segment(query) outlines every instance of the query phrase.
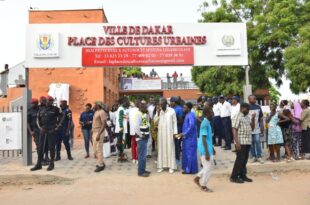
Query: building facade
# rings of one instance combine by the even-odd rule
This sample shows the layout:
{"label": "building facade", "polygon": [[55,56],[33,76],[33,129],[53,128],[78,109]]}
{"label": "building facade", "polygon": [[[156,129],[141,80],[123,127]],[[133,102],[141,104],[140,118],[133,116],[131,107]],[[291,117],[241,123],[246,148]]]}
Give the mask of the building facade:
{"label": "building facade", "polygon": [[[82,113],[87,102],[92,104],[97,100],[101,100],[105,103],[111,106],[119,97],[119,86],[118,82],[119,70],[118,68],[105,68],[101,67],[93,68],[86,68],[29,68],[29,87],[32,91],[32,96],[38,98],[41,96],[46,96],[49,90],[49,85],[53,83],[65,84],[69,84],[70,88],[69,93],[69,105],[73,113],[73,117],[76,130],[76,136],[81,137],[80,128],[78,121],[81,111]],[[107,20],[103,9],[88,9],[86,10],[51,10],[29,10],[29,24],[50,24],[73,23],[105,23]]]}

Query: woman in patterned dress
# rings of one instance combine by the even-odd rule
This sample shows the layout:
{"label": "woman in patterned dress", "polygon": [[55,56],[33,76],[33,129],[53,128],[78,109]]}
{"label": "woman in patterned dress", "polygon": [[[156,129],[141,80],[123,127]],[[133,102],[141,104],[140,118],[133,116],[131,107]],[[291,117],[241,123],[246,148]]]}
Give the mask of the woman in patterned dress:
{"label": "woman in patterned dress", "polygon": [[285,119],[288,117],[282,115],[276,112],[276,108],[277,108],[275,104],[270,105],[270,114],[267,118],[268,128],[268,144],[270,149],[270,153],[274,153],[274,150],[277,154],[277,157],[272,159],[270,159],[274,162],[279,162],[281,158],[280,157],[280,147],[283,142],[284,142],[282,132],[280,126],[278,125],[279,121],[279,115],[281,115],[281,117]]}

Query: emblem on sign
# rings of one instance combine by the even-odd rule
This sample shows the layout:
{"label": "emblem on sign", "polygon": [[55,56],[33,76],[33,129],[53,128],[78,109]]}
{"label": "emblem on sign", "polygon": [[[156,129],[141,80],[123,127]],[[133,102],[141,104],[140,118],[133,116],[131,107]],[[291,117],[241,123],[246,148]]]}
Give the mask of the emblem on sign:
{"label": "emblem on sign", "polygon": [[52,48],[53,46],[53,39],[51,34],[41,34],[40,36],[39,34],[38,45],[41,50],[48,50]]}
{"label": "emblem on sign", "polygon": [[234,45],[235,41],[234,37],[231,35],[225,35],[222,37],[222,41],[223,45],[227,46],[225,47],[230,47]]}

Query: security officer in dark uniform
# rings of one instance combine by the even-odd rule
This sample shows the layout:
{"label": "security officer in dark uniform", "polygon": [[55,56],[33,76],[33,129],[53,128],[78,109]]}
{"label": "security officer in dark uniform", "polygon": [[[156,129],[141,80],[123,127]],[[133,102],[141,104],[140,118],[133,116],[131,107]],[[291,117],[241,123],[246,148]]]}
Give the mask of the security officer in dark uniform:
{"label": "security officer in dark uniform", "polygon": [[[49,160],[50,162],[48,155],[48,142],[46,141],[44,149],[44,156],[42,161],[42,165],[45,166],[49,165]],[[41,109],[42,113],[44,109],[45,110],[47,106],[47,98],[45,96],[41,96],[40,98],[40,102],[38,114],[39,113]],[[38,129],[39,127],[38,116],[37,118],[37,123]],[[38,136],[41,136],[41,132],[40,135]]]}
{"label": "security officer in dark uniform", "polygon": [[40,130],[37,124],[37,119],[39,108],[39,103],[38,99],[33,98],[31,102],[31,107],[28,111],[27,118],[27,122],[28,134],[33,137],[36,146],[37,154],[38,154],[39,143],[40,131]]}
{"label": "security officer in dark uniform", "polygon": [[67,102],[66,100],[62,100],[60,103],[61,113],[61,120],[59,124],[59,129],[57,133],[56,151],[56,156],[55,161],[57,161],[61,159],[61,153],[60,155],[61,149],[61,143],[63,142],[65,146],[67,152],[67,156],[69,160],[73,160],[71,153],[70,145],[69,143],[71,126],[72,122],[72,113],[67,104]]}
{"label": "security officer in dark uniform", "polygon": [[38,124],[41,132],[40,139],[39,154],[37,164],[30,171],[34,171],[42,169],[42,163],[44,152],[44,150],[46,142],[48,142],[48,148],[50,152],[50,162],[47,171],[50,171],[54,169],[55,149],[56,137],[56,133],[59,129],[58,124],[61,114],[59,108],[53,105],[53,103],[54,99],[48,95],[47,100],[47,104],[46,109],[40,109],[38,115]]}

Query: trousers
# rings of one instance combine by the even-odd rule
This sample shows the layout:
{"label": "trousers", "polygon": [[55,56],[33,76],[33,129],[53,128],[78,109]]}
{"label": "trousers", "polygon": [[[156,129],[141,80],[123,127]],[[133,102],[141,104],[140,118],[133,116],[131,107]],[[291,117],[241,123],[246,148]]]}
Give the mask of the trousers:
{"label": "trousers", "polygon": [[241,179],[245,177],[247,173],[247,169],[246,166],[248,161],[250,148],[251,148],[251,145],[241,145],[241,150],[237,150],[236,153],[236,158],[231,176],[231,179],[234,179],[241,178]]}

